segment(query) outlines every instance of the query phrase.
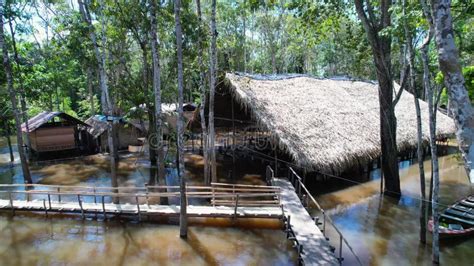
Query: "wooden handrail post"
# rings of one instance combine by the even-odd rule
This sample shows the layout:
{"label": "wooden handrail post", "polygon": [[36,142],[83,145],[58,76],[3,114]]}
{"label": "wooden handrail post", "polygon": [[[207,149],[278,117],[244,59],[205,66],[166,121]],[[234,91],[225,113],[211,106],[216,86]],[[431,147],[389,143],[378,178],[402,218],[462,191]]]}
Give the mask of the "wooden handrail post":
{"label": "wooden handrail post", "polygon": [[86,219],[85,218],[82,202],[80,196],[80,194],[77,195],[79,206],[80,204],[81,212],[82,219]]}
{"label": "wooden handrail post", "polygon": [[58,202],[61,202],[60,188],[58,185],[57,189],[58,195],[57,194],[58,198]]}
{"label": "wooden handrail post", "polygon": [[234,214],[234,218],[238,217],[237,216],[237,212],[239,200],[239,194],[237,194],[236,197],[235,205]]}
{"label": "wooden handrail post", "polygon": [[145,190],[146,188],[145,192],[145,196],[146,194],[145,198],[147,206],[149,206],[149,202],[148,197],[149,191],[148,184],[145,184]]}
{"label": "wooden handrail post", "polygon": [[326,215],[323,211],[323,231],[322,229],[323,233],[323,236],[326,236],[326,229],[325,231],[326,223]]}
{"label": "wooden handrail post", "polygon": [[46,216],[48,216],[48,209],[46,207],[46,202],[44,198],[43,201],[43,205],[45,212]]}
{"label": "wooden handrail post", "polygon": [[136,196],[136,200],[137,210],[139,221],[141,221],[141,214],[139,202],[137,194]]}
{"label": "wooden handrail post", "polygon": [[48,197],[48,201],[50,211],[51,209],[51,197],[49,191],[47,195]]}
{"label": "wooden handrail post", "polygon": [[103,194],[102,199],[102,206],[103,210],[104,220],[108,219],[107,218],[105,207],[105,200],[104,202],[105,197]]}
{"label": "wooden handrail post", "polygon": [[213,183],[212,186],[212,205],[215,206],[215,189]]}
{"label": "wooden handrail post", "polygon": [[340,236],[340,241],[339,245],[340,243],[339,250],[339,261],[342,262],[342,240],[343,242],[342,238],[343,238],[341,234]]}
{"label": "wooden handrail post", "polygon": [[12,215],[15,215],[15,211],[13,203],[12,193],[10,191],[9,194],[10,206],[12,211]]}
{"label": "wooden handrail post", "polygon": [[93,189],[94,199],[94,203],[97,204],[96,193],[96,188],[95,185]]}

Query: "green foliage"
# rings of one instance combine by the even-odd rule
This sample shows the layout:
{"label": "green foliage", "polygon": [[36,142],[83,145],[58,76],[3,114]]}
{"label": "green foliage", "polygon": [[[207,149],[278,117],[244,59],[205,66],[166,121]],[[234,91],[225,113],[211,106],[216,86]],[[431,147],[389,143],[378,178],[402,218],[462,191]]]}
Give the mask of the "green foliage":
{"label": "green foliage", "polygon": [[[465,85],[469,95],[470,100],[474,105],[474,64],[473,66],[469,66],[464,68],[462,70],[465,82]],[[438,72],[435,78],[435,82],[440,85],[444,85],[444,77],[442,73]],[[443,88],[443,91],[441,97],[441,104],[447,104],[448,100],[447,88]]]}

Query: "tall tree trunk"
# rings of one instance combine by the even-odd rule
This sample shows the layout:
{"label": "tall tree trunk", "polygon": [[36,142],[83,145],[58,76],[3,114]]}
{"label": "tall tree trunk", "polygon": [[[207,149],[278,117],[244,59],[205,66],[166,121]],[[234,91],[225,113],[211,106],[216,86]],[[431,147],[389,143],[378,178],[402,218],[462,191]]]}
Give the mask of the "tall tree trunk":
{"label": "tall tree trunk", "polygon": [[201,101],[200,112],[202,136],[202,145],[204,161],[204,184],[210,185],[211,182],[209,165],[208,132],[206,124],[205,109],[206,107],[207,91],[204,83],[205,79],[205,71],[203,68],[203,46],[202,42],[203,28],[201,8],[200,0],[196,0],[197,11],[199,27],[198,44],[198,65],[200,70],[200,74],[199,85],[201,92]]}
{"label": "tall tree trunk", "polygon": [[10,65],[8,50],[4,35],[4,1],[0,0],[0,46],[3,51],[3,65],[6,73],[7,85],[13,112],[14,114],[16,130],[18,150],[20,158],[24,179],[24,182],[29,184],[32,183],[32,180],[29,168],[28,163],[24,150],[21,126],[21,118],[20,111],[18,110],[16,93],[14,89],[13,82],[13,78],[11,64]]}
{"label": "tall tree trunk", "polygon": [[455,42],[450,9],[451,0],[431,0],[431,4],[436,44],[437,44],[439,67],[444,76],[444,82],[448,90],[448,94],[450,102],[450,109],[455,121],[457,130],[456,135],[461,153],[465,163],[465,168],[471,183],[474,183],[474,113],[465,84],[461,69],[458,52]]}
{"label": "tall tree trunk", "polygon": [[[12,23],[12,19],[9,20],[9,25],[12,41],[13,50],[14,54],[14,59],[18,69],[18,78],[20,87],[20,104],[22,112],[22,117],[23,121],[25,124],[26,131],[29,132],[29,125],[27,109],[26,100],[26,95],[25,88],[23,82],[22,72],[16,44],[15,33]],[[25,143],[28,148],[30,143],[29,135],[25,133]]]}
{"label": "tall tree trunk", "polygon": [[421,202],[420,205],[420,233],[419,237],[421,243],[426,243],[426,205],[425,178],[424,165],[422,128],[421,111],[419,100],[418,90],[416,87],[415,58],[415,55],[412,40],[412,35],[409,29],[407,19],[406,12],[407,0],[403,0],[403,12],[404,22],[403,22],[406,40],[408,61],[409,69],[410,69],[409,86],[414,95],[414,100],[416,113],[417,129],[417,152],[420,181]]}
{"label": "tall tree trunk", "polygon": [[[354,0],[359,19],[362,21],[367,37],[372,49],[378,82],[380,111],[380,129],[382,160],[382,170],[385,182],[385,194],[393,196],[397,196],[401,195],[398,162],[398,153],[396,139],[396,118],[394,110],[399,95],[394,99],[393,77],[391,66],[391,39],[389,35],[383,35],[379,33],[384,29],[391,26],[390,10],[391,4],[391,0],[380,0],[380,7],[381,12],[380,19],[376,19],[369,1],[359,0]],[[363,6],[366,1],[366,8]],[[400,93],[404,90],[400,89]]]}
{"label": "tall tree trunk", "polygon": [[[117,172],[118,157],[117,146],[117,135],[116,133],[118,122],[115,118],[114,105],[109,92],[107,81],[105,53],[105,35],[104,24],[102,24],[103,37],[102,44],[104,51],[100,51],[96,36],[94,27],[93,27],[88,5],[81,0],[78,1],[80,12],[84,20],[88,27],[90,38],[92,42],[99,72],[99,81],[102,95],[101,102],[105,114],[112,119],[112,123],[109,124],[107,131],[107,136],[110,156],[111,172],[111,183],[112,187],[118,187]],[[119,198],[114,198],[113,201],[117,203]]]}
{"label": "tall tree trunk", "polygon": [[433,196],[432,203],[433,230],[432,251],[432,258],[433,264],[439,264],[439,214],[438,210],[439,178],[439,167],[437,154],[436,135],[436,105],[434,102],[434,94],[433,89],[429,83],[428,60],[428,46],[422,47],[422,57],[424,68],[424,83],[427,89],[426,90],[428,94],[429,117],[430,125],[430,141],[432,164],[432,178],[433,182],[432,195]]}
{"label": "tall tree trunk", "polygon": [[4,120],[5,126],[5,137],[7,141],[7,143],[9,150],[11,164],[12,163],[14,162],[14,156],[13,149],[11,141],[11,132],[9,123],[8,119],[6,119]]}
{"label": "tall tree trunk", "polygon": [[91,107],[91,116],[95,116],[95,109],[94,92],[93,85],[92,70],[91,66],[87,66],[87,82],[89,97],[89,99]]}
{"label": "tall tree trunk", "polygon": [[175,15],[175,26],[177,45],[177,55],[178,89],[178,119],[177,123],[178,139],[178,171],[180,182],[180,237],[185,238],[187,237],[187,208],[186,187],[185,178],[184,155],[184,126],[183,103],[183,78],[182,45],[182,33],[180,17],[181,0],[175,0],[175,5],[174,9]]}
{"label": "tall tree trunk", "polygon": [[209,108],[209,142],[208,140],[210,154],[211,168],[211,178],[212,182],[217,182],[216,152],[215,149],[215,138],[214,115],[214,102],[215,92],[217,73],[217,46],[216,42],[217,40],[216,17],[216,0],[211,0],[211,36],[210,59],[210,75]]}
{"label": "tall tree trunk", "polygon": [[[156,19],[157,7],[156,0],[151,0],[150,6],[151,20],[151,45],[152,51],[153,73],[153,86],[155,109],[154,108],[155,113],[156,145],[155,145],[157,157],[158,169],[158,183],[162,185],[166,185],[165,174],[165,161],[164,154],[163,131],[161,101],[161,79],[160,56],[160,52],[157,33],[157,17]],[[167,198],[164,197],[160,199],[161,204],[168,204]]]}
{"label": "tall tree trunk", "polygon": [[246,41],[246,4],[246,0],[243,0],[243,6],[242,10],[243,14],[242,13],[243,23],[243,32],[242,39],[243,57],[243,70],[245,74],[247,71],[247,60]]}

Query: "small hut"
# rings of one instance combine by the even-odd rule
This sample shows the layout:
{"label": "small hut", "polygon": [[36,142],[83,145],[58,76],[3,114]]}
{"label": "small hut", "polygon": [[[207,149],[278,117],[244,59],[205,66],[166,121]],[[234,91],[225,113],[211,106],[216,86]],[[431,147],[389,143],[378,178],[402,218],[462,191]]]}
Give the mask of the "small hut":
{"label": "small hut", "polygon": [[78,119],[63,112],[51,112],[45,111],[28,120],[28,126],[24,123],[21,125],[23,134],[28,135],[30,150],[37,153],[52,152],[74,150],[85,152],[89,151],[89,143],[90,139],[87,132],[88,125]]}
{"label": "small hut", "polygon": [[[134,123],[129,122],[122,118],[119,120],[118,133],[118,150],[125,150],[129,148],[129,146],[138,146],[142,145],[139,139],[145,137],[146,135],[145,131],[138,125]],[[98,151],[106,151],[108,144],[107,140],[108,136],[107,129],[109,125],[108,124],[107,117],[103,115],[96,115],[87,119],[85,122],[91,126],[88,130],[89,134],[91,135],[95,142],[96,147]]]}

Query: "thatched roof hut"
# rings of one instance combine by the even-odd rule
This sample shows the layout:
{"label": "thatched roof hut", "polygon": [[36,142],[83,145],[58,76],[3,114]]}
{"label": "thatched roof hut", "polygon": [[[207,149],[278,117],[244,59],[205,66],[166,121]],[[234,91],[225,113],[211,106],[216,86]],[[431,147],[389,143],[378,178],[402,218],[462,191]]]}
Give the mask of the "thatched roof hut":
{"label": "thatched roof hut", "polygon": [[[304,76],[274,76],[268,77],[233,74],[228,73],[225,77],[225,86],[236,101],[240,103],[261,128],[267,129],[278,142],[281,148],[288,152],[298,166],[316,170],[342,170],[352,166],[356,163],[366,163],[379,157],[381,153],[380,146],[379,112],[378,91],[376,83],[349,80],[345,79],[321,79]],[[405,90],[396,106],[397,128],[397,142],[399,151],[417,145],[416,115],[413,95]],[[454,120],[441,113],[437,113],[437,134],[441,137],[455,133]],[[421,101],[423,128],[423,137],[426,141],[429,135],[428,110],[427,103]]]}

